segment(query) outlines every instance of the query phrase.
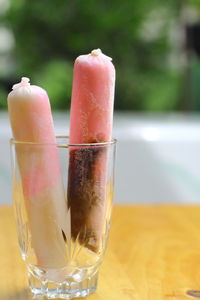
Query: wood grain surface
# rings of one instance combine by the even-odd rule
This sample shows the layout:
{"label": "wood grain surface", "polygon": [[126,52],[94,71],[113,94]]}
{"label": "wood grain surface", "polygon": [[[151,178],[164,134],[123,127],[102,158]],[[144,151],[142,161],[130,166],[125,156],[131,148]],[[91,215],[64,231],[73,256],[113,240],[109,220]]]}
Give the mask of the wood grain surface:
{"label": "wood grain surface", "polygon": [[[200,207],[193,206],[116,206],[113,213],[112,226],[109,244],[102,267],[101,268],[98,289],[96,293],[88,297],[89,300],[173,300],[196,299],[186,294],[188,290],[200,290]],[[27,280],[25,267],[22,261],[17,241],[13,212],[11,207],[0,207],[0,300],[27,300],[31,298],[27,289]]]}

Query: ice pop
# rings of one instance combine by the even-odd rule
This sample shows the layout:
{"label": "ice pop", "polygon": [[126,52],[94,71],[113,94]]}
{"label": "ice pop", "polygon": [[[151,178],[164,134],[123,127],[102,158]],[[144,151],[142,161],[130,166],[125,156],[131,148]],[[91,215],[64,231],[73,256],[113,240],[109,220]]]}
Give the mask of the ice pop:
{"label": "ice pop", "polygon": [[[103,54],[99,48],[86,55],[82,55],[77,58],[74,65],[73,84],[70,117],[70,144],[98,143],[111,141],[112,135],[113,106],[114,100],[115,74],[115,69],[111,61],[111,58]],[[74,240],[79,239],[79,242],[94,252],[98,252],[101,242],[105,212],[106,182],[105,174],[106,170],[107,153],[106,146],[92,147],[75,147],[71,146],[68,185],[68,205],[71,209],[72,229],[72,236]]]}
{"label": "ice pop", "polygon": [[[66,231],[66,221],[65,221],[67,206],[61,177],[59,159],[56,144],[50,105],[47,93],[41,88],[30,84],[28,78],[23,77],[20,83],[13,86],[13,89],[8,96],[8,105],[10,121],[13,134],[15,140],[21,142],[30,142],[30,144],[16,143],[17,156],[20,172],[25,203],[33,247],[36,255],[38,266],[44,268],[60,268],[66,266],[67,260],[65,246],[65,241],[63,235]],[[41,145],[37,145],[33,143],[41,143]]]}

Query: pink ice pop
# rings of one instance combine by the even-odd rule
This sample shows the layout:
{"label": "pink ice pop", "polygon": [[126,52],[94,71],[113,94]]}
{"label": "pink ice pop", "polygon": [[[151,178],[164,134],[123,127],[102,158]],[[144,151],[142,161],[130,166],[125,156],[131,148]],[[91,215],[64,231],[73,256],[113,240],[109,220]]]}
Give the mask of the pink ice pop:
{"label": "pink ice pop", "polygon": [[92,51],[89,55],[81,55],[76,59],[74,67],[73,84],[70,117],[70,144],[84,143],[105,142],[111,141],[112,133],[114,93],[115,83],[115,69],[111,61],[112,59],[102,53],[100,49]]}
{"label": "pink ice pop", "polygon": [[66,257],[65,242],[63,236],[67,229],[65,219],[67,209],[61,175],[58,153],[55,144],[56,143],[50,105],[47,93],[41,88],[30,84],[28,78],[23,77],[20,83],[13,86],[13,90],[8,96],[8,105],[10,121],[14,138],[16,141],[36,143],[44,143],[50,146],[37,146],[33,144],[26,145],[21,142],[16,145],[17,156],[20,172],[25,203],[30,231],[31,233],[32,243],[37,259],[38,266],[45,268],[58,268],[66,266],[67,261]]}
{"label": "pink ice pop", "polygon": [[[110,58],[102,53],[100,49],[92,51],[89,55],[81,55],[76,59],[74,67],[73,83],[71,107],[70,118],[70,144],[76,144],[106,142],[111,141],[112,135],[113,107],[114,99],[115,75],[115,69]],[[103,147],[71,147],[70,154],[70,158],[68,188],[68,205],[71,209],[72,227],[72,236],[75,240],[78,237],[80,243],[93,251],[97,252],[100,246],[103,228],[105,213],[106,181],[107,148]]]}

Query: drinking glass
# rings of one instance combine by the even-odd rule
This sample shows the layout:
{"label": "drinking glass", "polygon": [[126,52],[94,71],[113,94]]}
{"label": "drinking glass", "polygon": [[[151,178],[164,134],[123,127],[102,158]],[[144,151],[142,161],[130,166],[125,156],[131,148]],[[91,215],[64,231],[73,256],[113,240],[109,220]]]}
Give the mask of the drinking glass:
{"label": "drinking glass", "polygon": [[42,296],[49,298],[57,298],[70,299],[78,297],[84,297],[95,291],[97,286],[99,267],[102,261],[106,247],[109,233],[113,196],[116,139],[110,142],[86,144],[77,144],[69,145],[69,136],[57,135],[55,144],[45,143],[23,142],[11,139],[12,175],[12,181],[13,199],[20,250],[27,267],[29,286],[32,293],[35,297]]}

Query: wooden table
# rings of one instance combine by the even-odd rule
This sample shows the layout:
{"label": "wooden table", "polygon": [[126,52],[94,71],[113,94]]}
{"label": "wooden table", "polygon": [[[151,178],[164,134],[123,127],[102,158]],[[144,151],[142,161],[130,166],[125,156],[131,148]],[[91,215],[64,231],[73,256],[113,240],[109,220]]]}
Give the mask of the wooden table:
{"label": "wooden table", "polygon": [[[186,294],[187,290],[200,289],[200,207],[192,206],[118,206],[114,208],[111,234],[109,245],[100,273],[98,291],[87,299],[91,300],[151,300],[196,299]],[[25,268],[21,259],[18,247],[12,208],[8,207],[0,207],[0,300],[24,300],[31,299],[27,291],[27,281]]]}

